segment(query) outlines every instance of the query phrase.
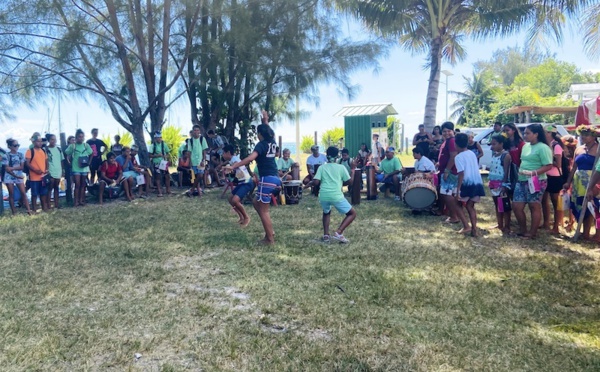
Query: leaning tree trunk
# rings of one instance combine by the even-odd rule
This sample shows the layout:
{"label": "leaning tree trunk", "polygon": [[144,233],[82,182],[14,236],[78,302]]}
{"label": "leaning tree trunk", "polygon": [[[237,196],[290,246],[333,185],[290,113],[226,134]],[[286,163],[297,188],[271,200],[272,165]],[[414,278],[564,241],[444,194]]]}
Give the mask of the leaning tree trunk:
{"label": "leaning tree trunk", "polygon": [[134,142],[138,147],[139,151],[138,153],[139,159],[141,165],[149,167],[150,165],[150,160],[148,154],[148,150],[145,139],[144,134],[144,122],[134,123],[132,125],[133,129],[132,134]]}
{"label": "leaning tree trunk", "polygon": [[442,42],[439,37],[433,40],[431,47],[430,58],[431,65],[430,68],[430,74],[425,108],[424,119],[425,130],[431,134],[436,123],[437,106],[439,90],[439,83],[442,53]]}

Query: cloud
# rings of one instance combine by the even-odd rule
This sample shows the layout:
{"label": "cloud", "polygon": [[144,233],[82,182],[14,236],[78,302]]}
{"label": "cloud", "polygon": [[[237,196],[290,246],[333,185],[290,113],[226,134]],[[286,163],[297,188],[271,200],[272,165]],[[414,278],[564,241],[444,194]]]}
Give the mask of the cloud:
{"label": "cloud", "polygon": [[[28,129],[30,125],[25,126],[18,122],[16,123],[6,123],[0,124],[0,146],[4,147],[7,139],[12,138],[16,139],[21,142],[28,142],[32,135],[35,130]],[[39,127],[37,124],[35,127]]]}

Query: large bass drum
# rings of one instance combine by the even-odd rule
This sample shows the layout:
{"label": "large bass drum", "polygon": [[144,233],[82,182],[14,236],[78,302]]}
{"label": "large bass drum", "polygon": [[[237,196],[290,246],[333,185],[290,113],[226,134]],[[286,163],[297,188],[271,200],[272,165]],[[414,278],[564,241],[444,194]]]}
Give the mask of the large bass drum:
{"label": "large bass drum", "polygon": [[293,180],[291,181],[283,182],[283,191],[286,205],[298,204],[302,196],[302,182],[298,180]]}
{"label": "large bass drum", "polygon": [[425,210],[430,208],[436,200],[437,196],[436,188],[432,182],[421,173],[414,173],[409,176],[407,180],[403,182],[402,189],[402,197],[406,205],[413,210]]}

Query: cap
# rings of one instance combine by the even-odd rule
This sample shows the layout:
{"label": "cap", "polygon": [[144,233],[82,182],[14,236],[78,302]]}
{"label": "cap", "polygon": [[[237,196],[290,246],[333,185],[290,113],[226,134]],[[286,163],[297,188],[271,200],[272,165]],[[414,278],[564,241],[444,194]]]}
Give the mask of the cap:
{"label": "cap", "polygon": [[31,138],[30,139],[31,141],[35,141],[37,138],[41,137],[41,134],[38,132],[34,132]]}
{"label": "cap", "polygon": [[387,148],[387,152],[395,152],[395,148],[391,146]]}
{"label": "cap", "polygon": [[551,125],[547,125],[544,127],[545,131],[552,133],[557,133],[557,127],[555,125],[549,124]]}
{"label": "cap", "polygon": [[311,151],[317,151],[319,150],[319,146],[318,145],[314,145],[312,146],[311,147]]}
{"label": "cap", "polygon": [[156,131],[158,132],[156,132],[155,131],[154,138],[162,138],[162,135],[160,131]]}

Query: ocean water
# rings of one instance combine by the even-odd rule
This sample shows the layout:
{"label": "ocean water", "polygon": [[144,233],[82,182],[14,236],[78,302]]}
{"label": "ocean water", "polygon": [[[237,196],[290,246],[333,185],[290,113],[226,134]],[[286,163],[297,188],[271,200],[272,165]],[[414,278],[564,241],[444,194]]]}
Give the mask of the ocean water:
{"label": "ocean water", "polygon": [[296,146],[295,142],[282,142],[282,147],[284,147],[280,150],[282,150],[286,148],[290,149],[291,155],[295,155],[296,153]]}

